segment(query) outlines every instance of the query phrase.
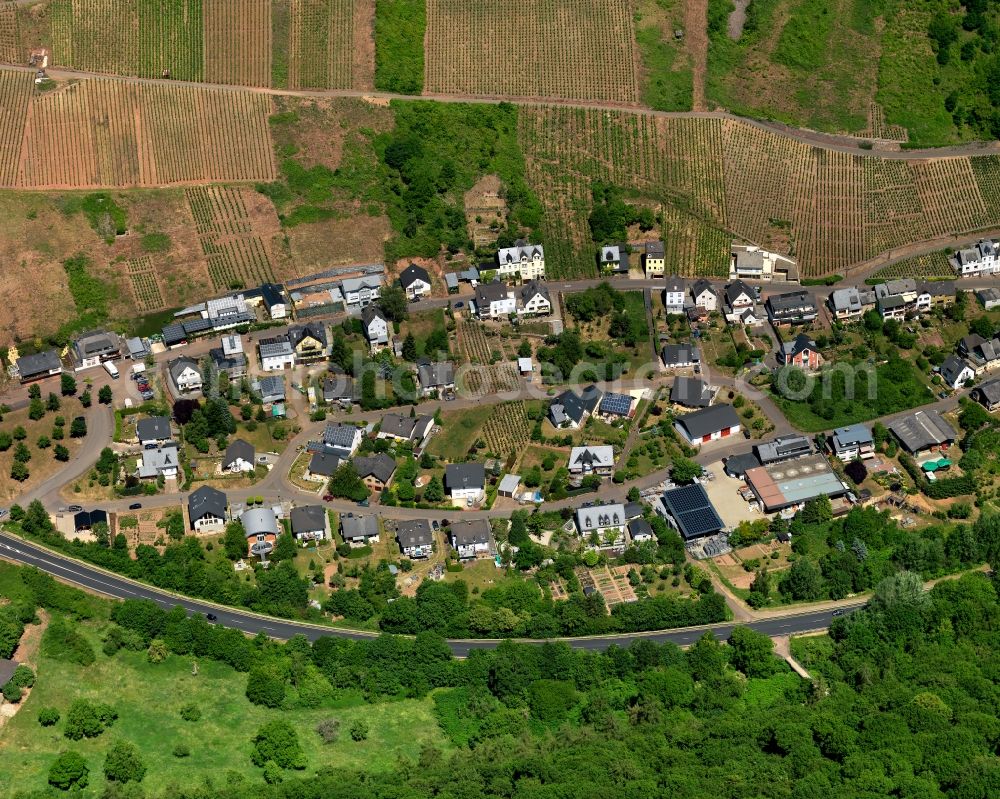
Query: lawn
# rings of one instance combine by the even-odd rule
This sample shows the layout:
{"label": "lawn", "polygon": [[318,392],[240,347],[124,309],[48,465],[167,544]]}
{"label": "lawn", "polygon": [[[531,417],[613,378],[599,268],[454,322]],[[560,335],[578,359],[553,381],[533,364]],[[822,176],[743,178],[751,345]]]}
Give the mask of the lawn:
{"label": "lawn", "polygon": [[411,313],[408,318],[401,326],[400,335],[404,340],[407,335],[412,333],[416,341],[418,356],[425,355],[424,348],[427,337],[436,329],[446,329],[445,315],[443,307],[419,313]]}
{"label": "lawn", "polygon": [[442,420],[441,431],[433,436],[427,449],[431,454],[452,462],[463,461],[481,431],[482,425],[488,416],[480,407],[453,411],[445,411],[441,413]]}
{"label": "lawn", "polygon": [[[162,664],[149,664],[144,653],[122,652],[111,658],[105,657],[97,644],[98,660],[89,669],[42,658],[37,683],[24,707],[6,726],[0,739],[4,766],[0,771],[0,795],[11,796],[16,791],[33,791],[45,789],[47,769],[58,753],[69,748],[85,757],[90,768],[90,785],[86,795],[98,796],[105,782],[101,773],[104,753],[115,738],[132,741],[141,749],[148,771],[142,786],[151,794],[161,794],[179,780],[190,787],[206,779],[221,779],[230,770],[258,780],[262,772],[251,764],[248,753],[250,739],[263,722],[275,718],[287,719],[297,730],[311,771],[324,767],[341,767],[354,770],[383,771],[397,768],[400,756],[416,760],[425,743],[446,750],[450,747],[434,720],[432,698],[367,705],[354,693],[346,693],[331,709],[274,711],[251,705],[244,695],[246,677],[215,661],[199,660],[197,677],[192,675],[192,658],[172,655]],[[111,703],[120,715],[111,730],[96,738],[72,743],[62,736],[63,721],[52,728],[42,728],[37,721],[38,709],[55,706],[64,716],[70,704],[76,697]],[[341,721],[341,740],[324,746],[314,730],[319,720],[333,717]],[[355,719],[363,719],[371,726],[368,740],[354,743],[346,732]],[[187,723],[179,717],[179,709],[190,702],[202,710],[201,721]],[[191,756],[180,761],[171,754],[176,745],[184,743],[190,748]],[[87,626],[86,633],[97,643],[96,629]]]}
{"label": "lawn", "polygon": [[445,582],[453,582],[457,580],[463,580],[468,586],[471,592],[475,587],[480,592],[510,582],[521,582],[521,577],[507,577],[503,569],[497,569],[492,559],[480,559],[464,565],[462,570],[457,572],[446,571],[444,577]]}

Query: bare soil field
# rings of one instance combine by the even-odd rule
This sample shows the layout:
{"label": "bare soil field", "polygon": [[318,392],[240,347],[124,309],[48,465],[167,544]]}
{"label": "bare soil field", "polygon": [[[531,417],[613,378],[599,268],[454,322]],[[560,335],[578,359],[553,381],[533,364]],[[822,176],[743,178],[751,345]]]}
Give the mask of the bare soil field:
{"label": "bare soil field", "polygon": [[631,5],[613,0],[541,0],[527,5],[519,0],[427,0],[425,90],[429,93],[464,93],[493,96],[550,97],[633,104],[639,100],[635,58],[635,32]]}

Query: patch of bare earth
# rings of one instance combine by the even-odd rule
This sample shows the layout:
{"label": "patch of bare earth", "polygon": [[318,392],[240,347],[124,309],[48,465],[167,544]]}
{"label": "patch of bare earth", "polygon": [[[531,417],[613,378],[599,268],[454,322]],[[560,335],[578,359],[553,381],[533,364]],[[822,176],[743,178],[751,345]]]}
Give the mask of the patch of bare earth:
{"label": "patch of bare earth", "polygon": [[288,242],[288,258],[278,260],[275,265],[284,279],[316,273],[317,268],[356,263],[380,263],[384,257],[384,246],[392,232],[388,218],[384,216],[368,217],[358,208],[349,218],[340,218],[300,225],[287,229],[284,233]]}
{"label": "patch of bare earth", "polygon": [[499,231],[506,228],[507,207],[505,201],[501,196],[501,181],[497,175],[485,175],[464,196],[464,203],[468,233],[476,248],[487,246],[496,242]]}
{"label": "patch of bare earth", "polygon": [[364,90],[374,88],[375,59],[374,28],[375,14],[375,0],[354,0],[352,86],[356,89]]}
{"label": "patch of bare earth", "polygon": [[693,79],[692,110],[697,111],[706,110],[705,89],[705,81],[707,69],[708,41],[707,26],[708,0],[685,0],[685,43],[691,59]]}

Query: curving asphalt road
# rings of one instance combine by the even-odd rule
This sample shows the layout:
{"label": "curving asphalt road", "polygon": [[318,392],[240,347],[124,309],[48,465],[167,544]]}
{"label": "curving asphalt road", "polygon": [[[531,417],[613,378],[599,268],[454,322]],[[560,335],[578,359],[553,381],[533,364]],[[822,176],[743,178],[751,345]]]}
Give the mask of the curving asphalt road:
{"label": "curving asphalt road", "polygon": [[[17,563],[33,566],[65,582],[117,599],[150,599],[166,609],[181,605],[191,614],[214,614],[219,624],[253,635],[262,632],[272,638],[285,640],[302,633],[311,641],[328,635],[358,640],[375,638],[378,633],[343,629],[285,620],[230,608],[178,595],[130,580],[33,544],[7,533],[0,533],[0,558]],[[560,639],[575,648],[601,651],[613,645],[626,646],[641,638],[659,643],[670,642],[683,646],[694,643],[706,631],[712,631],[717,638],[726,639],[735,624],[729,622],[671,630]],[[790,611],[786,614],[752,622],[746,625],[769,636],[784,636],[826,629],[836,611],[827,610]],[[499,639],[452,639],[447,642],[454,655],[463,657],[473,650],[494,648],[500,643]],[[864,601],[842,604],[836,612],[861,607]]]}

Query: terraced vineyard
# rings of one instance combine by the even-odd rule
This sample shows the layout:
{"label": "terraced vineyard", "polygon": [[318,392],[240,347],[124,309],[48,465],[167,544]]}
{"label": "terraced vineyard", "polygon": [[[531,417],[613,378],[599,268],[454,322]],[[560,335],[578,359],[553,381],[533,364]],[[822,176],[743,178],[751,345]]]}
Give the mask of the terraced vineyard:
{"label": "terraced vineyard", "polygon": [[904,277],[921,278],[952,278],[956,275],[948,262],[948,256],[942,251],[928,254],[906,259],[878,270],[873,276],[885,280]]}
{"label": "terraced vineyard", "polygon": [[528,181],[540,197],[545,212],[542,232],[551,279],[593,275],[595,246],[586,222],[592,206],[590,187],[594,180],[604,180],[637,194],[636,200],[661,208],[669,268],[688,275],[721,274],[729,237],[742,238],[798,258],[803,276],[835,273],[905,243],[1000,227],[1000,156],[894,161],[872,155],[857,156],[814,147],[738,120],[654,118],[642,113],[537,107],[523,109],[519,118],[519,136],[526,159]]}
{"label": "terraced vineyard", "polygon": [[30,188],[58,187],[71,188],[143,186],[204,181],[240,181],[273,180],[275,174],[267,118],[271,110],[269,97],[250,92],[210,90],[180,85],[132,85],[113,79],[80,80],[44,94],[34,93],[31,78],[26,74],[0,70],[0,91],[9,101],[0,105],[0,130],[6,134],[0,147],[0,185]]}
{"label": "terraced vineyard", "polygon": [[519,452],[527,445],[530,435],[531,423],[527,415],[525,402],[499,403],[493,410],[482,429],[482,434],[489,450],[503,456]]}
{"label": "terraced vineyard", "polygon": [[244,193],[247,189],[218,187],[196,187],[186,191],[189,206],[196,225],[202,250],[207,262],[209,275],[215,288],[221,290],[250,287],[275,279],[273,264],[264,241],[253,231]]}
{"label": "terraced vineyard", "polygon": [[204,5],[204,79],[209,82],[249,86],[269,86],[271,78],[272,30],[270,0],[212,0]]}
{"label": "terraced vineyard", "polygon": [[465,390],[478,395],[483,395],[513,390],[517,387],[519,378],[515,364],[503,359],[491,365],[494,351],[500,353],[502,358],[503,347],[498,337],[494,343],[486,336],[484,324],[473,320],[460,320],[458,324],[458,343],[461,353],[471,366],[463,370],[463,381]]}
{"label": "terraced vineyard", "polygon": [[290,0],[290,29],[288,55],[288,84],[291,89],[319,88],[350,88],[352,84],[354,22],[354,3],[350,0]]}
{"label": "terraced vineyard", "polygon": [[18,35],[17,8],[14,0],[0,0],[0,62],[15,63],[23,60],[24,56],[20,51]]}
{"label": "terraced vineyard", "polygon": [[162,293],[158,283],[157,275],[153,260],[149,255],[126,261],[124,266],[130,281],[137,309],[143,312],[147,312],[164,307],[164,303]]}
{"label": "terraced vineyard", "polygon": [[428,92],[461,93],[495,96],[545,97],[634,103],[638,101],[633,12],[631,4],[612,0],[537,0],[529,4],[520,0],[427,0],[425,88]]}

